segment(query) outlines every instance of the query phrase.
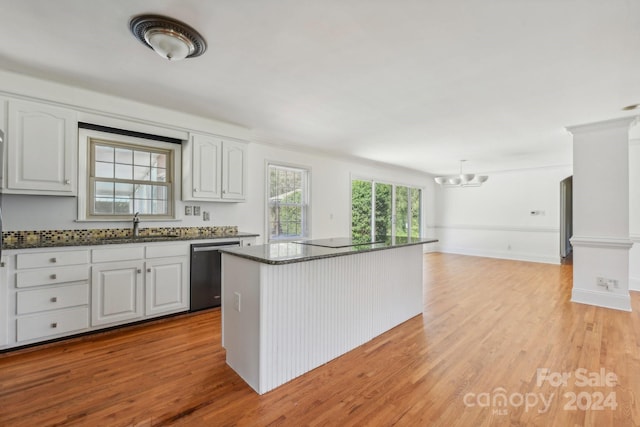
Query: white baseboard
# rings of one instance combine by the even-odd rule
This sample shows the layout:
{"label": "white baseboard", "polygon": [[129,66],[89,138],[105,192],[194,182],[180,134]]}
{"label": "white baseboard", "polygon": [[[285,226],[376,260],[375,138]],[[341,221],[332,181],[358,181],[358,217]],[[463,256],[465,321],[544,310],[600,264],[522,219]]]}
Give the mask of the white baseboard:
{"label": "white baseboard", "polygon": [[629,277],[629,290],[632,291],[640,291],[640,278],[634,277]]}
{"label": "white baseboard", "polygon": [[550,256],[521,253],[510,251],[498,251],[478,250],[463,248],[444,247],[440,246],[439,252],[464,255],[494,258],[541,263],[554,264],[561,264],[561,258],[559,255],[555,256]]}
{"label": "white baseboard", "polygon": [[631,312],[630,294],[624,295],[614,294],[606,292],[594,291],[573,288],[571,301],[577,303],[585,304],[624,311]]}

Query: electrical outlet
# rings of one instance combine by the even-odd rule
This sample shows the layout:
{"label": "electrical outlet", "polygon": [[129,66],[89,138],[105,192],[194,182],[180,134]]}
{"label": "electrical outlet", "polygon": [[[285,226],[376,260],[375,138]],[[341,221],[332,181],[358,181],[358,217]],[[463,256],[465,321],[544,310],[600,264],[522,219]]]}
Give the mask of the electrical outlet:
{"label": "electrical outlet", "polygon": [[203,221],[209,221],[210,219],[210,215],[208,211],[203,211]]}
{"label": "electrical outlet", "polygon": [[193,206],[193,215],[196,216],[200,216],[200,206]]}
{"label": "electrical outlet", "polygon": [[241,312],[241,294],[237,292],[234,292],[234,308],[237,312]]}
{"label": "electrical outlet", "polygon": [[185,215],[188,216],[192,215],[192,207],[190,206],[186,206],[184,207],[185,209]]}
{"label": "electrical outlet", "polygon": [[596,283],[598,287],[601,287],[606,289],[610,291],[615,288],[615,289],[619,288],[619,281],[615,279],[610,279],[602,277],[597,277],[596,279]]}

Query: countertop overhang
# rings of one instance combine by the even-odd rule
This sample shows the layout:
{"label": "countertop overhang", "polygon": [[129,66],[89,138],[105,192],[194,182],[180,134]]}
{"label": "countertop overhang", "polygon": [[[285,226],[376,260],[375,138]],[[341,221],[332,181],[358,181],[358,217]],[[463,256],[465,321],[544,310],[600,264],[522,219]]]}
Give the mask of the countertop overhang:
{"label": "countertop overhang", "polygon": [[[321,246],[302,241],[275,243],[239,248],[220,249],[223,253],[240,257],[262,263],[273,265],[287,264],[356,254],[373,251],[386,250],[400,247],[436,243],[438,239],[427,237],[418,238],[398,237],[393,238],[387,237],[383,240],[373,243],[367,243],[336,247]],[[342,240],[347,238],[333,238]]]}

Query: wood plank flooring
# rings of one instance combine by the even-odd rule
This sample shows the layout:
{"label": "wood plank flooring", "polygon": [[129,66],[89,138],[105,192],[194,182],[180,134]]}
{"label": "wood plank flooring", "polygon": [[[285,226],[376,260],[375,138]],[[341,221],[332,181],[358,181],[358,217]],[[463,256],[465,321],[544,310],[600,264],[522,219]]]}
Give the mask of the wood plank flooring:
{"label": "wood plank flooring", "polygon": [[[266,426],[640,426],[640,295],[632,292],[633,314],[570,303],[571,267],[434,253],[424,255],[424,313],[347,354],[264,395],[259,397],[225,363],[225,353],[220,344],[220,310],[215,310],[55,344],[43,348],[0,354],[0,426]],[[617,376],[616,386],[582,384],[580,373],[599,376],[602,369]],[[538,369],[545,369],[552,380],[562,373],[570,373],[565,386],[545,380],[538,384]],[[577,398],[572,406],[572,392]]]}

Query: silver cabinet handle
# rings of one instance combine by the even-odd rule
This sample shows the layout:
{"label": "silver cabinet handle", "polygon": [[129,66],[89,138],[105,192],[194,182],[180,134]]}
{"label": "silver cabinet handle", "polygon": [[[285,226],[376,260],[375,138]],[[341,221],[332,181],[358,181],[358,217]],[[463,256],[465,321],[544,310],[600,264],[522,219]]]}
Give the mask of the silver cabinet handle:
{"label": "silver cabinet handle", "polygon": [[137,269],[137,273],[139,274],[143,271],[141,269]]}
{"label": "silver cabinet handle", "polygon": [[67,185],[69,185],[71,183],[70,179],[67,179],[63,182]]}
{"label": "silver cabinet handle", "polygon": [[0,267],[5,267],[5,262],[0,262]]}
{"label": "silver cabinet handle", "polygon": [[194,188],[193,190],[194,192],[198,192],[198,188]]}
{"label": "silver cabinet handle", "polygon": [[49,300],[53,303],[57,302],[57,297],[53,297]]}
{"label": "silver cabinet handle", "polygon": [[150,273],[151,273],[152,269],[151,268],[147,268],[147,272]]}
{"label": "silver cabinet handle", "polygon": [[57,275],[55,274],[51,274],[50,277],[52,280],[56,280],[57,279]]}
{"label": "silver cabinet handle", "polygon": [[57,262],[57,258],[53,257],[55,258],[51,258],[50,261],[51,263],[55,263]]}
{"label": "silver cabinet handle", "polygon": [[57,328],[58,325],[57,322],[54,322],[50,324],[51,328]]}

